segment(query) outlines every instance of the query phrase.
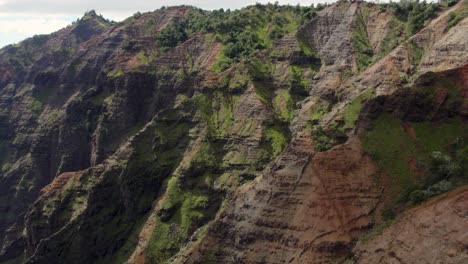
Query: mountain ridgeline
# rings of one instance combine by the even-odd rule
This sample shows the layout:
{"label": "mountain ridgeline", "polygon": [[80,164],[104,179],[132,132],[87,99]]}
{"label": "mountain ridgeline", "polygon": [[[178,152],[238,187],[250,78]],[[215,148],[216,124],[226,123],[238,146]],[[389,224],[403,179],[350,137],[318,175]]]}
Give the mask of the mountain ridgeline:
{"label": "mountain ridgeline", "polygon": [[0,49],[0,263],[276,263],[467,263],[468,183],[468,6],[467,0],[430,3],[413,1],[379,4],[357,1],[307,7],[256,4],[237,10],[204,11],[190,6],[166,7],[152,12],[136,14],[120,23],[110,21],[91,11],[69,26],[49,35],[37,36]]}

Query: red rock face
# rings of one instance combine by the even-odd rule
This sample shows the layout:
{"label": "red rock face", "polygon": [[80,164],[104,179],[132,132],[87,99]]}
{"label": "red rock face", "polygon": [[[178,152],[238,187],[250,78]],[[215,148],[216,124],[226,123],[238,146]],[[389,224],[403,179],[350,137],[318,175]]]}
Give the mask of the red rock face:
{"label": "red rock face", "polygon": [[8,69],[0,68],[0,83],[3,83],[8,81],[13,75],[13,73]]}
{"label": "red rock face", "polygon": [[434,199],[424,204],[412,209],[396,220],[395,224],[380,234],[363,243],[359,243],[355,249],[356,259],[357,263],[466,263],[468,260],[468,254],[466,249],[468,245],[468,239],[466,233],[468,229],[468,188],[465,187]]}
{"label": "red rock face", "polygon": [[199,249],[203,255],[210,250],[216,250],[218,244],[222,244],[226,254],[222,259],[229,262],[230,254],[236,252],[238,261],[249,263],[263,260],[269,263],[319,263],[334,258],[346,257],[359,231],[373,224],[380,211],[379,207],[383,191],[379,184],[380,176],[374,163],[362,150],[359,140],[353,139],[348,143],[324,152],[313,155],[311,159],[300,158],[305,151],[311,151],[305,148],[307,141],[291,145],[287,155],[282,156],[271,170],[254,186],[239,193],[234,205],[225,211],[214,226],[205,242],[201,244]]}
{"label": "red rock face", "polygon": [[459,78],[457,78],[458,82],[458,85],[460,93],[463,98],[468,98],[468,64],[458,69],[458,74]]}
{"label": "red rock face", "polygon": [[[343,261],[351,255],[355,240],[373,225],[379,223],[383,206],[395,197],[388,198],[385,193],[386,179],[371,158],[364,152],[358,139],[352,137],[346,144],[340,145],[328,151],[317,153],[312,149],[314,144],[303,128],[311,103],[305,103],[297,116],[294,138],[290,144],[258,181],[240,190],[230,202],[227,208],[213,224],[205,238],[191,249],[190,253],[180,258],[196,264],[205,254],[214,254],[218,262],[227,263],[326,263]],[[339,91],[345,94],[353,93],[352,86],[337,74],[339,61],[347,67],[345,60],[340,60],[349,50],[347,44],[339,45],[350,36],[341,32],[335,46],[324,47],[317,44],[324,40],[320,35],[324,23],[335,29],[333,33],[340,32],[340,27],[349,22],[347,13],[334,9],[323,13],[313,24],[302,29],[314,37],[310,41],[316,44],[320,54],[325,57],[325,64],[317,75],[321,79],[314,84],[316,94],[327,94],[327,91]],[[401,76],[406,74],[411,75],[414,69],[409,58],[411,52],[408,43],[404,43],[357,77],[355,82],[367,89],[373,89],[379,95],[390,95],[400,90],[403,86]],[[435,40],[430,33],[445,37],[443,29],[437,23],[433,23],[412,38],[418,45],[430,53]],[[447,97],[447,90],[440,90],[436,96],[437,104],[442,105]],[[417,171],[416,158],[410,158],[410,169]],[[426,63],[424,67],[439,68],[436,61]],[[456,63],[451,66],[440,66],[444,70],[458,67]],[[408,133],[415,138],[414,131],[408,126]],[[446,239],[452,242],[458,238],[450,236]],[[466,39],[454,38],[454,42],[462,42]],[[326,61],[335,61],[334,65],[326,65]],[[456,61],[462,61],[467,59],[465,55]],[[370,263],[379,263],[379,259],[373,259]],[[418,242],[414,241],[413,247],[418,247]],[[337,36],[325,37],[326,41]],[[326,15],[334,13],[333,19]],[[445,19],[446,12],[439,20]],[[374,34],[382,33],[371,30]],[[338,45],[339,49],[332,49]]]}
{"label": "red rock face", "polygon": [[[294,32],[272,42],[271,46],[222,70],[213,70],[226,46],[215,35],[204,31],[193,34],[185,41],[165,51],[159,48],[154,36],[173,22],[186,18],[192,7],[176,7],[135,16],[123,23],[107,24],[94,15],[42,39],[35,38],[22,43],[27,60],[20,62],[11,59],[17,52],[14,47],[0,51],[0,162],[9,161],[9,166],[0,166],[0,262],[12,260],[29,263],[114,263],[130,257],[128,263],[146,263],[159,240],[169,242],[162,245],[167,263],[325,263],[350,261],[355,257],[364,263],[376,263],[401,259],[409,263],[418,262],[417,255],[429,250],[428,256],[441,262],[464,261],[461,250],[467,246],[462,233],[466,216],[466,189],[411,211],[383,236],[372,238],[373,244],[355,244],[365,232],[382,222],[382,210],[393,201],[387,192],[390,182],[381,167],[363,147],[360,137],[365,129],[372,129],[372,118],[385,110],[408,119],[426,120],[428,104],[432,114],[444,106],[450,95],[445,88],[436,87],[435,104],[422,103],[409,87],[418,74],[433,71],[435,76],[457,72],[456,82],[464,99],[468,96],[468,57],[463,32],[467,19],[446,33],[447,11],[410,39],[425,53],[419,66],[413,60],[408,40],[380,59],[379,54],[384,38],[389,33],[394,15],[373,4],[341,1],[327,7]],[[365,28],[375,62],[365,69],[358,69],[356,50],[353,43],[359,15],[368,14]],[[468,113],[467,103],[456,105],[436,118],[444,119]],[[266,67],[269,76],[252,76],[253,60]],[[417,174],[419,157],[410,156],[407,161],[413,174]],[[404,129],[413,140],[418,140],[415,130],[405,122]],[[169,181],[177,179],[171,188],[181,191],[169,195]],[[306,55],[300,44],[309,46],[311,55]],[[168,229],[155,233],[163,222]],[[291,91],[300,86],[301,94],[295,94]],[[358,96],[371,94],[362,102]],[[325,140],[317,136],[319,127]],[[419,242],[429,237],[428,245]],[[325,141],[327,148],[318,148]]]}
{"label": "red rock face", "polygon": [[75,172],[70,172],[64,173],[56,177],[51,183],[41,190],[41,195],[47,197],[51,197],[57,192],[62,191],[67,183],[68,182],[73,180],[73,178],[77,179],[78,181],[79,177],[83,174],[83,171],[79,171]]}

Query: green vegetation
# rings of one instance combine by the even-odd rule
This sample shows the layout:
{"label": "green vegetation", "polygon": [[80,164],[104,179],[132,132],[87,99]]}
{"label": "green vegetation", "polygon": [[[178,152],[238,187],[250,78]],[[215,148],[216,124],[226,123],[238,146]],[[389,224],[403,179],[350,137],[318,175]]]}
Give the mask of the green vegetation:
{"label": "green vegetation", "polygon": [[293,117],[295,108],[295,103],[293,100],[291,95],[288,90],[279,90],[277,93],[276,97],[274,99],[274,103],[273,103],[275,111],[277,112],[277,114],[281,120],[286,121],[291,121]]}
{"label": "green vegetation", "polygon": [[314,144],[315,150],[320,152],[322,151],[326,151],[337,145],[345,142],[347,138],[346,133],[344,130],[344,126],[339,122],[335,121],[333,124],[329,125],[326,129],[319,125],[312,127],[312,136]]}
{"label": "green vegetation", "polygon": [[407,6],[403,0],[402,3],[402,7],[409,11],[407,18],[408,23],[407,26],[407,30],[410,35],[414,34],[421,30],[436,14],[437,8],[437,4],[433,3],[422,2],[414,1],[416,2],[408,1]]}
{"label": "green vegetation", "polygon": [[367,31],[367,22],[369,15],[369,10],[366,6],[356,10],[356,28],[352,35],[352,40],[353,48],[357,57],[357,64],[361,72],[368,67],[372,63],[373,51],[369,39]]}
{"label": "green vegetation", "polygon": [[378,164],[389,176],[390,184],[392,193],[403,193],[403,195],[409,195],[415,184],[415,179],[410,176],[410,168],[408,163],[414,155],[415,147],[410,136],[405,131],[400,121],[387,114],[382,114],[375,122],[373,129],[365,134],[363,140],[363,147],[373,158]]}
{"label": "green vegetation", "polygon": [[[180,108],[170,112],[160,114],[151,126],[146,128],[135,137],[135,147],[136,151],[126,166],[128,176],[136,176],[131,174],[137,173],[139,177],[130,177],[124,181],[128,181],[124,184],[129,187],[131,191],[135,192],[144,190],[144,192],[134,196],[140,200],[136,202],[135,210],[141,214],[146,214],[155,198],[158,193],[155,188],[162,188],[162,181],[172,175],[176,167],[180,162],[188,142],[188,134],[191,124],[180,119],[186,109],[191,104],[187,103],[183,103]],[[132,248],[136,245],[130,232],[136,233],[140,226],[137,222],[132,228],[126,227],[125,238],[123,246],[119,251],[114,258],[123,259],[127,254],[132,252]],[[122,229],[118,225],[120,217],[115,217],[117,223],[113,221],[105,225],[110,227],[108,232],[112,234]],[[169,181],[171,184],[168,189],[177,190],[173,181]],[[158,240],[152,239],[152,243],[164,241],[158,237]],[[122,222],[128,223],[132,223],[132,220],[128,219]],[[164,232],[160,230],[159,224],[157,228],[162,235]],[[153,185],[153,188],[148,188],[148,185]],[[149,245],[154,248],[154,243]],[[155,254],[161,251],[154,251]]]}
{"label": "green vegetation", "polygon": [[290,134],[287,125],[278,120],[277,119],[274,125],[270,125],[264,128],[260,148],[257,152],[257,156],[254,163],[253,162],[252,170],[257,171],[261,170],[274,158],[283,151],[290,141]]}
{"label": "green vegetation", "polygon": [[408,50],[410,57],[412,66],[418,66],[424,54],[424,50],[417,45],[417,44],[412,41],[409,41],[408,44]]}
{"label": "green vegetation", "polygon": [[209,93],[201,94],[195,98],[195,103],[197,108],[208,125],[208,129],[210,136],[215,137],[223,137],[229,133],[234,119],[233,115],[233,111],[238,101],[239,97],[236,95],[231,95],[228,93],[220,90]]}
{"label": "green vegetation", "polygon": [[[455,135],[461,134],[465,137],[458,137],[454,143],[450,144],[450,148],[447,155],[440,151],[433,151],[430,156],[420,161],[422,169],[426,172],[426,176],[419,189],[413,191],[410,195],[410,201],[414,204],[422,202],[432,197],[454,189],[458,183],[465,184],[468,182],[467,175],[464,174],[468,166],[468,146],[464,141],[468,133],[468,129],[462,125],[461,127],[455,127],[455,126],[448,130]],[[460,130],[458,131],[453,131],[453,129]],[[444,142],[441,144],[445,144],[448,142]],[[436,143],[431,146],[434,147]]]}
{"label": "green vegetation", "polygon": [[310,118],[313,123],[317,123],[321,120],[323,116],[331,110],[331,105],[329,102],[322,100],[318,100],[315,104],[311,112],[311,114]]}
{"label": "green vegetation", "polygon": [[185,30],[186,25],[185,21],[177,21],[172,24],[172,25],[167,27],[160,31],[156,37],[156,40],[158,44],[162,49],[164,51],[176,46],[180,43],[188,39],[188,35],[186,31]]}
{"label": "green vegetation", "polygon": [[366,233],[360,237],[360,241],[364,242],[362,243],[367,243],[370,239],[380,235],[384,232],[384,230],[394,224],[397,221],[394,219],[388,219],[390,220],[385,220],[383,223],[373,226],[373,228]]}
{"label": "green vegetation", "polygon": [[446,7],[451,7],[457,4],[460,0],[444,0],[440,1],[441,5],[448,6]]}
{"label": "green vegetation", "polygon": [[257,97],[268,107],[272,110],[279,119],[285,121],[291,121],[295,110],[295,106],[298,101],[303,100],[307,94],[306,89],[309,85],[306,80],[302,76],[302,69],[297,66],[290,66],[290,83],[291,87],[289,90],[283,89],[275,91],[272,82],[272,77],[273,65],[269,60],[261,61],[259,59],[256,58],[248,60],[248,73],[254,84]]}
{"label": "green vegetation", "polygon": [[424,190],[419,189],[412,192],[411,193],[409,199],[413,204],[417,204],[422,202],[430,198],[447,192],[451,190],[455,187],[453,183],[449,181],[445,180],[443,180],[431,186]]}
{"label": "green vegetation", "polygon": [[[394,118],[388,114],[381,114],[379,118],[375,121],[374,128],[363,135],[363,145],[365,150],[377,161],[379,166],[386,172],[390,181],[391,193],[400,194],[399,201],[408,201],[412,192],[418,188],[434,184],[436,180],[432,180],[425,184],[418,181],[417,172],[418,168],[411,167],[411,163],[416,160],[425,161],[429,160],[434,151],[440,151],[443,153],[448,153],[450,144],[455,143],[461,136],[466,136],[467,128],[465,124],[459,119],[453,119],[448,122],[440,123],[425,122],[419,123],[413,123],[406,125],[414,129],[416,138],[412,138],[403,125],[401,121]],[[426,178],[430,177],[426,173]],[[436,177],[437,181],[441,179]],[[445,179],[448,177],[441,177]]]}
{"label": "green vegetation", "polygon": [[422,2],[411,0],[405,0],[398,2],[393,2],[381,4],[378,6],[383,10],[385,10],[394,16],[390,22],[389,27],[390,30],[384,38],[376,59],[382,58],[392,50],[408,38],[416,33],[426,26],[429,21],[435,16],[437,11],[442,7],[438,4],[434,3]]}
{"label": "green vegetation", "polygon": [[357,121],[363,105],[366,101],[374,97],[375,96],[374,91],[375,90],[369,89],[364,92],[355,98],[350,104],[345,107],[343,115],[345,122],[345,128],[354,128],[355,124],[356,120]]}
{"label": "green vegetation", "polygon": [[100,25],[105,26],[109,26],[115,24],[115,22],[111,20],[107,19],[100,14],[97,14],[94,9],[89,11],[87,11],[82,18],[77,19],[75,23],[74,21],[72,24],[73,25],[77,24],[83,21],[89,20],[91,19],[97,21]]}
{"label": "green vegetation", "polygon": [[404,1],[386,3],[380,5],[380,8],[385,9],[389,12],[395,15],[398,19],[406,24],[405,30],[408,35],[412,35],[418,32],[435,16],[437,11],[439,7],[437,3],[420,2],[416,0],[402,0]]}
{"label": "green vegetation", "polygon": [[383,57],[389,53],[395,48],[402,43],[403,43],[406,38],[406,36],[404,32],[405,28],[405,24],[401,21],[394,17],[392,17],[388,25],[390,30],[389,31],[384,37],[382,41],[382,43],[376,59],[377,60]]}
{"label": "green vegetation", "polygon": [[209,12],[198,9],[193,9],[187,19],[175,22],[160,32],[156,37],[158,43],[164,51],[176,46],[198,32],[213,33],[216,37],[223,45],[222,56],[219,56],[215,70],[220,72],[234,62],[238,62],[242,59],[251,57],[253,54],[270,47],[274,41],[295,30],[303,23],[314,16],[315,12],[315,7],[286,6],[282,6],[270,4],[265,5],[258,4],[234,11],[221,9]]}
{"label": "green vegetation", "polygon": [[[226,134],[231,133],[233,118],[233,110],[236,106],[239,99],[238,95],[229,93],[226,86],[218,89],[208,90],[191,98],[183,97],[178,100],[181,104],[189,106],[194,111],[198,112],[207,125],[208,133],[190,160],[184,161],[184,166],[180,171],[172,172],[172,176],[166,181],[166,193],[156,222],[156,226],[151,236],[145,255],[146,261],[150,263],[164,263],[168,260],[191,238],[195,231],[201,228],[214,217],[220,208],[223,197],[221,190],[215,187],[215,181],[223,175],[223,159],[226,154],[224,147]],[[184,126],[179,127],[183,124],[168,126],[167,124],[159,129],[163,135],[155,137],[161,139],[158,143],[165,152],[171,153],[171,144],[180,139],[177,134],[183,133],[189,128]],[[170,120],[177,119],[180,115],[171,115]]]}
{"label": "green vegetation", "polygon": [[[293,97],[294,102],[297,102],[302,100],[309,94],[310,86],[310,81],[308,78],[304,78],[304,71],[308,70],[303,67],[294,65],[290,65],[290,92]],[[318,69],[314,67],[317,65],[310,65],[314,68],[311,70],[315,73],[316,69],[317,71]]]}
{"label": "green vegetation", "polygon": [[321,98],[317,98],[315,103],[312,109],[310,115],[310,122],[306,125],[310,131],[312,137],[315,150],[320,152],[322,151],[326,151],[339,144],[343,143],[347,140],[346,129],[345,125],[343,120],[335,120],[329,124],[327,124],[324,128],[321,123],[324,116],[328,114],[332,109],[332,103]]}
{"label": "green vegetation", "polygon": [[155,52],[151,52],[151,53],[148,57],[145,51],[141,51],[137,54],[140,64],[145,65],[146,65],[155,60],[157,56],[157,53]]}
{"label": "green vegetation", "polygon": [[468,5],[465,1],[465,3],[462,8],[461,8],[454,12],[450,12],[447,17],[447,22],[446,31],[447,31],[451,28],[457,24],[465,18],[468,17]]}
{"label": "green vegetation", "polygon": [[211,69],[212,70],[217,73],[219,73],[225,70],[230,66],[232,61],[223,53],[219,53],[216,58],[216,62]]}
{"label": "green vegetation", "polygon": [[117,68],[119,69],[116,69],[112,71],[107,74],[107,77],[112,78],[117,78],[123,76],[124,74],[123,70],[121,68]]}
{"label": "green vegetation", "polygon": [[99,263],[125,263],[129,258],[130,257],[139,241],[138,240],[138,236],[148,217],[147,216],[143,216],[138,220],[132,228],[130,228],[131,232],[129,233],[128,238],[120,249],[114,254],[109,256],[101,261],[96,262]]}
{"label": "green vegetation", "polygon": [[219,208],[221,200],[221,195],[213,189],[213,182],[215,178],[219,176],[219,167],[222,162],[223,152],[223,146],[206,140],[192,160],[185,177],[173,175],[167,183],[166,196],[163,203],[163,208],[157,220],[145,257],[151,263],[163,263],[179,251],[179,248],[189,239],[193,232],[202,226],[208,221],[213,218]]}
{"label": "green vegetation", "polygon": [[272,102],[272,101],[274,97],[274,89],[271,84],[272,83],[258,82],[254,82],[256,94],[259,99],[267,106],[271,109],[273,109],[274,108]]}
{"label": "green vegetation", "polygon": [[289,136],[284,127],[283,127],[277,125],[273,126],[272,126],[265,129],[265,137],[266,141],[270,144],[272,151],[272,156],[274,157],[278,155],[278,154],[282,152],[289,142]]}
{"label": "green vegetation", "polygon": [[296,35],[300,49],[304,55],[309,56],[318,57],[318,53],[314,48],[314,47],[310,45],[310,44],[307,40],[305,35],[299,31]]}
{"label": "green vegetation", "polygon": [[178,186],[168,189],[168,195],[174,195],[177,203],[177,209],[169,220],[164,221],[160,218],[157,219],[155,228],[146,252],[146,260],[152,263],[163,263],[179,251],[180,248],[199,226],[213,217],[218,208],[209,203],[219,204],[216,201],[210,200],[210,196],[199,191],[183,190],[179,184]]}
{"label": "green vegetation", "polygon": [[236,70],[233,74],[226,77],[226,82],[228,83],[227,85],[229,89],[230,90],[234,92],[241,90],[246,87],[247,83],[249,82],[250,78],[246,69],[241,69],[243,70]]}

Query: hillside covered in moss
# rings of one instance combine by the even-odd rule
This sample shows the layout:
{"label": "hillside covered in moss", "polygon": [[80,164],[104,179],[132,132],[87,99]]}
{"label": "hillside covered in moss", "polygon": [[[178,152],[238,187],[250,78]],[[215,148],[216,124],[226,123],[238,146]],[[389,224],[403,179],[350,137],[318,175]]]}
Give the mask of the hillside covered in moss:
{"label": "hillside covered in moss", "polygon": [[64,29],[48,35],[40,35],[0,49],[0,263],[387,263],[464,263],[468,261],[466,233],[468,201],[468,1],[453,0],[430,3],[407,0],[396,3],[339,2],[313,6],[253,5],[237,10],[203,10],[190,6],[164,7],[153,12],[137,13],[121,22],[110,21],[92,11]]}

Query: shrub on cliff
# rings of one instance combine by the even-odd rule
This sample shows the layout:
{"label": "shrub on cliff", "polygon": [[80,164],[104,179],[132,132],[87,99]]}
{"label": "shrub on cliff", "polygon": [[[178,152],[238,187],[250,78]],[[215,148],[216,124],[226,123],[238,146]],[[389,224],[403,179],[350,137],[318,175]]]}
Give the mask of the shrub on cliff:
{"label": "shrub on cliff", "polygon": [[274,41],[293,31],[299,25],[315,17],[317,9],[312,6],[307,7],[295,6],[280,6],[272,4],[263,5],[257,4],[243,9],[234,11],[221,9],[209,12],[198,9],[193,9],[187,19],[174,23],[163,30],[157,35],[157,41],[163,50],[167,50],[176,46],[195,33],[200,32],[213,33],[224,46],[223,53],[224,56],[233,60],[234,62],[250,56],[254,53],[271,46]]}
{"label": "shrub on cliff", "polygon": [[410,200],[412,204],[417,204],[422,202],[437,195],[442,194],[451,190],[454,188],[454,184],[452,182],[445,180],[444,180],[432,185],[424,190],[417,190],[413,191],[410,195]]}
{"label": "shrub on cliff", "polygon": [[177,22],[173,24],[173,25],[162,30],[156,37],[158,45],[164,50],[174,47],[188,38],[185,28],[186,26],[184,22]]}
{"label": "shrub on cliff", "polygon": [[426,185],[434,184],[442,180],[446,180],[460,175],[462,171],[461,170],[461,166],[449,156],[445,155],[438,151],[432,153],[428,166],[428,176],[426,179]]}

